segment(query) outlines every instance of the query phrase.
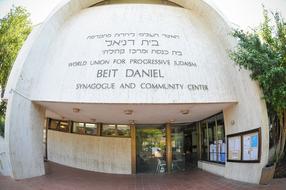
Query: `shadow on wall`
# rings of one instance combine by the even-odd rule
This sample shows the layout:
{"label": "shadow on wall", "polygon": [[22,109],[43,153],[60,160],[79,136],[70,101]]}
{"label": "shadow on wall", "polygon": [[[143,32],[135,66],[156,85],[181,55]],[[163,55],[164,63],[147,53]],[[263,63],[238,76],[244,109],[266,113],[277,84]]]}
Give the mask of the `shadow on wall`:
{"label": "shadow on wall", "polygon": [[0,117],[0,136],[3,137],[4,137],[5,121],[4,118],[3,119],[1,115]]}
{"label": "shadow on wall", "polygon": [[7,157],[6,154],[7,153],[6,150],[6,144],[4,139],[1,135],[0,138],[0,175],[8,176],[10,175]]}

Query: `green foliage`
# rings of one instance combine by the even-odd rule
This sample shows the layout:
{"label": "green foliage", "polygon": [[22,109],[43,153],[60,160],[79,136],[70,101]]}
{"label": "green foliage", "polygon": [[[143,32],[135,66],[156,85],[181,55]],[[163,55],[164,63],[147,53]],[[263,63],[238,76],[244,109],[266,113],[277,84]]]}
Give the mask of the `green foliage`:
{"label": "green foliage", "polygon": [[153,129],[149,128],[145,129],[144,128],[142,129],[138,128],[140,129],[137,129],[137,134],[138,142],[140,142],[136,145],[140,146],[138,150],[141,150],[142,147],[144,151],[151,151],[152,148],[155,147],[162,149],[160,150],[165,150],[165,146],[164,133],[161,129]]}
{"label": "green foliage", "polygon": [[241,30],[234,30],[233,34],[238,40],[238,45],[236,49],[230,53],[230,57],[239,65],[244,68],[251,71],[251,78],[257,81],[263,91],[265,100],[270,107],[281,115],[286,108],[286,44],[286,23],[278,12],[272,14],[274,21],[273,25],[271,25],[271,20],[269,16],[268,11],[264,9],[264,21],[258,29],[251,32],[245,32]]}
{"label": "green foliage", "polygon": [[264,17],[264,21],[259,28],[250,32],[245,32],[241,30],[234,30],[233,36],[238,39],[238,44],[235,50],[230,52],[230,58],[236,62],[239,66],[251,71],[251,78],[257,81],[262,89],[267,106],[270,121],[273,127],[272,131],[274,144],[275,144],[275,162],[279,161],[283,156],[285,152],[286,134],[286,24],[282,17],[278,12],[272,13],[270,18],[268,11],[264,9],[263,13]]}
{"label": "green foliage", "polygon": [[4,120],[4,117],[6,109],[6,102],[2,102],[4,101],[0,102],[0,136],[4,137],[4,128],[5,130],[4,122],[5,124]]}
{"label": "green foliage", "polygon": [[[24,8],[20,7],[13,7],[8,14],[4,18],[0,19],[0,92],[1,90],[0,97],[2,98],[4,94],[5,87],[8,79],[9,74],[14,63],[18,53],[24,42],[32,29],[32,24],[29,18],[29,14]],[[0,120],[1,118],[0,127],[0,135],[4,135],[4,120],[5,113],[6,109],[6,103],[2,101],[0,104]]]}
{"label": "green foliage", "polygon": [[24,8],[20,7],[13,7],[8,14],[8,15],[1,19],[0,20],[0,86],[3,91],[7,82],[10,71],[18,53],[24,42],[32,29],[32,25],[29,19],[29,14]]}

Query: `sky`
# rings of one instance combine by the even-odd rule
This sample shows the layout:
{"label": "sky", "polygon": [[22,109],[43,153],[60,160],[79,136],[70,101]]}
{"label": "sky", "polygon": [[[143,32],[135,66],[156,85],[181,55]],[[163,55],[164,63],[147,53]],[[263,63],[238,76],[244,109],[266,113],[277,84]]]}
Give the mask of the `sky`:
{"label": "sky", "polygon": [[[262,20],[262,4],[268,9],[274,11],[280,11],[286,21],[286,0],[206,0],[213,4],[224,16],[228,20],[232,26],[237,26],[243,29],[255,28],[259,25]],[[13,5],[20,5],[26,8],[31,14],[31,19],[34,25],[38,24],[44,21],[44,20],[54,8],[58,5],[61,0],[0,0],[0,19],[7,14],[12,6]]]}

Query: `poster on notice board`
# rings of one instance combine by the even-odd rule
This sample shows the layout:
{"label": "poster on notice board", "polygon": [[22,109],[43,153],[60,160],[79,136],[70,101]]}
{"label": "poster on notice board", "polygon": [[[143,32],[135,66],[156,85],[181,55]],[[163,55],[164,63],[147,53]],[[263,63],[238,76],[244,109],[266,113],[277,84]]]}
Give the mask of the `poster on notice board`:
{"label": "poster on notice board", "polygon": [[235,136],[233,137],[229,137],[228,140],[228,160],[241,160],[241,137],[239,136]]}
{"label": "poster on notice board", "polygon": [[259,152],[258,143],[258,132],[254,132],[256,133],[247,134],[243,135],[243,160],[245,161],[254,160],[258,160],[258,150]]}

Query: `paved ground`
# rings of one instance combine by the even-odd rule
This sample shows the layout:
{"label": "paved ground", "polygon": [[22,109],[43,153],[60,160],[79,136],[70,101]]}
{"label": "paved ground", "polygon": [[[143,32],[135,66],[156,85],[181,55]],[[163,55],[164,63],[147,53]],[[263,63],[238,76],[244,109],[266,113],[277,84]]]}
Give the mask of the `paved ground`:
{"label": "paved ground", "polygon": [[263,186],[237,182],[238,181],[229,180],[197,169],[193,171],[182,173],[178,173],[170,175],[115,175],[84,171],[63,166],[49,162],[46,166],[47,175],[30,179],[14,181],[9,177],[0,176],[0,190],[108,190],[112,189],[121,190],[182,190],[186,189],[195,190],[232,190],[261,189],[286,190],[286,179],[274,179],[270,185]]}

